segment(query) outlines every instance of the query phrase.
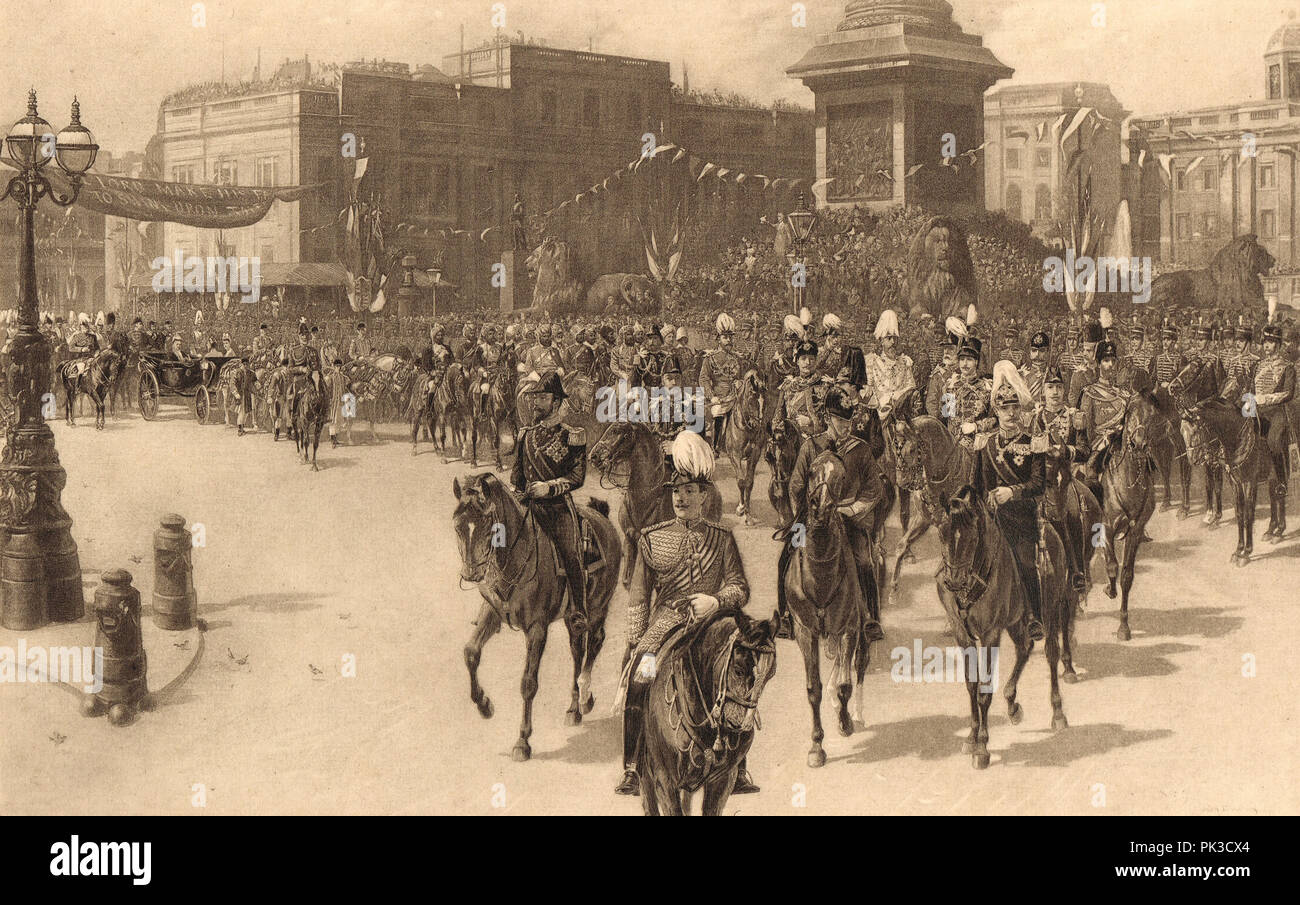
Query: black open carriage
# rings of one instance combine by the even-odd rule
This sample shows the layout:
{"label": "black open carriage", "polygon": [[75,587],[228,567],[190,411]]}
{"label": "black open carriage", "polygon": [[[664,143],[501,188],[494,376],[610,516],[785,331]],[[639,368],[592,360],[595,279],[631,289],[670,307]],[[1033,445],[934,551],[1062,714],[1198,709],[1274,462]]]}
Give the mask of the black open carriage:
{"label": "black open carriage", "polygon": [[193,398],[193,410],[200,424],[207,424],[212,414],[214,391],[222,368],[232,361],[240,360],[238,356],[218,356],[180,360],[161,352],[141,351],[138,365],[139,383],[137,394],[140,411],[145,420],[154,420],[157,416],[160,401],[163,396]]}

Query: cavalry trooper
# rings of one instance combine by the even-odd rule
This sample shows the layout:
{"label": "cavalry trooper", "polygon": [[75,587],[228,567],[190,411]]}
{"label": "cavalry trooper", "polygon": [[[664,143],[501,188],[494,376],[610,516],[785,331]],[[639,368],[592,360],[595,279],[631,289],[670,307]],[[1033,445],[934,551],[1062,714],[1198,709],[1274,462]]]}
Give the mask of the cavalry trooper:
{"label": "cavalry trooper", "polygon": [[252,354],[255,355],[271,351],[274,346],[274,341],[269,332],[268,324],[262,323],[259,328],[258,333],[253,340],[252,347]]}
{"label": "cavalry trooper", "polygon": [[[828,392],[824,409],[826,430],[802,443],[789,480],[789,494],[797,522],[806,517],[807,507],[805,496],[814,460],[827,449],[840,458],[844,466],[845,479],[836,509],[842,517],[853,550],[861,588],[874,581],[877,551],[872,540],[872,533],[886,496],[882,473],[868,443],[852,432],[856,399],[836,386]],[[885,637],[879,621],[877,594],[877,611],[866,615],[864,629],[868,642],[881,641]],[[778,587],[782,586],[786,568],[793,553],[793,543],[789,541],[782,546],[777,572]],[[789,618],[782,593],[779,600],[783,624]]]}
{"label": "cavalry trooper", "polygon": [[582,374],[590,378],[595,379],[599,376],[603,359],[596,343],[596,334],[594,329],[588,327],[582,329],[578,335],[579,342],[572,359],[575,372]]}
{"label": "cavalry trooper", "polygon": [[719,347],[706,353],[701,364],[699,381],[708,395],[710,407],[709,412],[712,422],[711,441],[714,451],[723,450],[724,431],[727,417],[734,406],[740,379],[742,363],[732,347],[736,321],[728,314],[724,312],[719,314],[715,322],[715,331]]}
{"label": "cavalry trooper", "polygon": [[310,382],[318,386],[322,369],[319,351],[309,343],[311,332],[305,321],[299,325],[297,343],[284,349],[281,354],[280,365],[289,369],[290,381],[286,389],[285,408],[276,420],[273,439],[278,440],[282,426],[282,422],[286,416],[292,418],[298,400]]}
{"label": "cavalry trooper", "polygon": [[947,381],[941,404],[942,417],[946,418],[950,434],[957,440],[970,448],[978,431],[992,429],[997,423],[990,410],[990,401],[991,380],[979,373],[978,366],[982,352],[981,342],[978,338],[967,335],[962,340],[957,352],[958,369]]}
{"label": "cavalry trooper", "polygon": [[464,365],[466,373],[471,379],[470,392],[472,399],[476,402],[475,411],[483,411],[480,400],[490,391],[490,382],[503,360],[504,350],[496,340],[496,325],[488,324],[483,328],[481,336],[477,343],[467,351]]}
{"label": "cavalry trooper", "polygon": [[830,379],[840,387],[858,392],[867,384],[866,359],[862,349],[857,346],[845,345],[842,336],[843,323],[837,315],[828,313],[822,318],[823,342],[816,369],[818,373]]}
{"label": "cavalry trooper", "polygon": [[[909,392],[916,390],[912,359],[908,356],[900,353],[898,316],[892,309],[886,309],[880,315],[874,333],[879,345],[879,351],[867,355],[865,361],[868,384],[868,407],[876,409],[882,422],[887,422],[897,406]],[[911,412],[907,412],[902,416],[906,419]]]}
{"label": "cavalry trooper", "polygon": [[1044,402],[1044,385],[1048,367],[1048,358],[1050,351],[1050,336],[1045,332],[1040,330],[1031,337],[1027,361],[1019,367],[1019,372],[1036,403]]}
{"label": "cavalry trooper", "polygon": [[348,360],[353,361],[369,358],[374,353],[374,348],[367,331],[367,325],[363,322],[359,322],[356,327],[354,336],[350,340],[347,352]]}
{"label": "cavalry trooper", "polygon": [[1066,332],[1066,348],[1057,361],[1068,381],[1075,369],[1086,363],[1085,353],[1080,347],[1080,329],[1072,324]]}
{"label": "cavalry trooper", "polygon": [[780,348],[774,354],[771,362],[770,369],[773,380],[779,382],[798,373],[797,358],[798,350],[805,338],[805,329],[799,317],[794,315],[786,315],[783,324],[783,338],[786,344],[784,348]]}
{"label": "cavalry trooper", "polygon": [[795,356],[798,373],[785,378],[779,388],[774,416],[771,424],[773,433],[779,438],[785,434],[788,424],[792,424],[799,433],[802,442],[822,432],[824,428],[819,412],[825,390],[831,385],[828,378],[818,377],[815,373],[818,350],[816,343],[804,340],[798,346]]}
{"label": "cavalry trooper", "polygon": [[518,447],[511,473],[511,485],[520,493],[529,511],[557,548],[569,587],[570,617],[576,626],[586,627],[585,575],[581,527],[571,493],[583,485],[586,473],[587,451],[585,431],[561,421],[561,405],[566,396],[559,373],[553,373],[525,391],[531,398],[534,423],[520,429]]}
{"label": "cavalry trooper", "polygon": [[1223,370],[1223,382],[1220,395],[1222,399],[1232,404],[1240,406],[1243,402],[1242,396],[1253,389],[1255,382],[1255,374],[1261,359],[1249,350],[1250,345],[1253,340],[1253,331],[1241,321],[1233,331],[1233,349],[1221,359]]}
{"label": "cavalry trooper", "polygon": [[1046,469],[1046,489],[1043,501],[1044,512],[1057,528],[1066,548],[1070,584],[1080,595],[1086,591],[1084,568],[1088,558],[1083,526],[1078,518],[1072,518],[1068,510],[1066,492],[1072,479],[1071,465],[1082,460],[1088,448],[1083,419],[1079,411],[1066,406],[1064,377],[1058,365],[1048,367],[1043,380],[1041,405],[1035,409],[1031,433],[1034,438],[1045,438],[1047,448]]}
{"label": "cavalry trooper", "polygon": [[1087,461],[1087,467],[1091,475],[1098,480],[1104,467],[1105,454],[1112,447],[1122,428],[1128,402],[1133,392],[1119,382],[1118,350],[1113,342],[1101,341],[1096,350],[1097,379],[1085,388],[1080,409],[1087,435],[1091,442],[1091,453]]}
{"label": "cavalry trooper", "polygon": [[631,325],[624,324],[619,333],[621,342],[612,349],[610,359],[610,367],[612,375],[615,380],[624,382],[628,387],[637,385],[637,373],[636,364],[639,353],[635,340],[635,334]]}
{"label": "cavalry trooper", "polygon": [[1030,640],[1043,640],[1044,634],[1041,619],[1041,592],[1037,564],[1039,542],[1038,505],[1046,486],[1046,456],[1041,452],[1042,442],[1035,444],[1023,426],[1023,412],[1034,403],[1013,362],[1001,361],[995,365],[990,401],[996,414],[997,431],[977,437],[972,485],[978,494],[986,494],[996,521],[1009,544],[1030,604],[1031,616],[1026,630]]}
{"label": "cavalry trooper", "polygon": [[1141,324],[1133,324],[1130,333],[1132,346],[1124,361],[1122,369],[1125,373],[1125,381],[1135,390],[1151,389],[1155,382],[1155,362],[1157,354],[1153,344],[1149,343],[1146,330]]}
{"label": "cavalry trooper", "polygon": [[524,377],[522,392],[544,381],[553,374],[561,378],[565,377],[569,370],[567,359],[553,344],[553,328],[548,324],[544,324],[538,329],[537,343],[528,349],[517,365],[517,372]]}
{"label": "cavalry trooper", "polygon": [[1024,356],[1023,350],[1019,346],[1021,340],[1020,333],[1013,320],[1004,333],[1004,348],[997,353],[997,360],[1009,360],[1018,367],[1022,364]]}
{"label": "cavalry trooper", "polygon": [[[628,613],[628,661],[625,675],[626,695],[623,711],[623,777],[616,789],[617,794],[634,795],[640,791],[638,760],[641,751],[644,713],[650,686],[657,671],[656,659],[665,637],[688,622],[707,619],[722,609],[741,611],[749,600],[749,588],[735,537],[727,527],[704,520],[703,511],[716,460],[710,447],[696,432],[682,431],[673,443],[674,473],[670,484],[675,518],[644,529],[638,540],[639,552],[629,588]],[[743,760],[733,794],[758,792]]]}
{"label": "cavalry trooper", "polygon": [[1286,532],[1286,508],[1287,486],[1290,475],[1289,448],[1292,436],[1290,407],[1296,396],[1296,380],[1295,365],[1282,353],[1283,331],[1279,325],[1270,322],[1263,331],[1263,356],[1256,371],[1253,389],[1253,399],[1261,430],[1266,437],[1274,472],[1269,488],[1271,513],[1270,526],[1263,536],[1271,543],[1280,543]]}
{"label": "cavalry trooper", "polygon": [[1091,321],[1083,326],[1081,333],[1081,356],[1077,358],[1072,372],[1068,374],[1069,386],[1067,401],[1071,407],[1080,408],[1085,387],[1097,380],[1097,348],[1104,340],[1102,323]]}
{"label": "cavalry trooper", "polygon": [[1162,348],[1160,354],[1154,359],[1153,382],[1160,388],[1167,389],[1172,380],[1180,373],[1185,364],[1184,358],[1178,346],[1178,333],[1175,327],[1166,323],[1161,329],[1162,341]]}
{"label": "cavalry trooper", "polygon": [[[929,375],[925,400],[925,414],[944,421],[943,408],[943,399],[948,381],[958,370],[957,354],[959,342],[958,335],[936,324],[937,335],[936,340],[941,359]],[[960,320],[954,318],[955,325],[962,325]]]}
{"label": "cavalry trooper", "polygon": [[638,385],[648,387],[655,387],[659,385],[665,362],[668,356],[662,349],[662,335],[659,330],[651,329],[647,333],[644,341],[645,345],[643,350],[639,353],[635,361],[635,367]]}
{"label": "cavalry trooper", "polygon": [[686,385],[695,386],[698,382],[701,363],[700,356],[690,347],[688,331],[685,326],[679,326],[675,332],[675,343],[670,353],[681,375],[682,380]]}

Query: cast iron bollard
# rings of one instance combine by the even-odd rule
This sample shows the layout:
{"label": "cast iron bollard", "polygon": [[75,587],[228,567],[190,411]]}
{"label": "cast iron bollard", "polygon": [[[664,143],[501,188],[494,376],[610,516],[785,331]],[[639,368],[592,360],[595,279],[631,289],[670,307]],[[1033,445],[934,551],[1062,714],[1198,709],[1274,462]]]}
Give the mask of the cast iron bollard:
{"label": "cast iron bollard", "polygon": [[154,623],[159,628],[170,631],[179,631],[193,628],[197,609],[197,598],[192,575],[192,536],[185,526],[185,518],[177,513],[163,516],[160,528],[154,533],[155,576],[152,605]]}
{"label": "cast iron bollard", "polygon": [[87,716],[96,716],[107,710],[110,722],[117,726],[129,722],[137,709],[149,709],[147,681],[147,660],[142,641],[140,593],[132,586],[132,575],[124,570],[112,570],[103,574],[101,586],[96,589],[93,607],[97,623],[95,647],[103,651],[103,675],[95,677],[102,686],[98,692],[87,694],[82,703],[82,713]]}

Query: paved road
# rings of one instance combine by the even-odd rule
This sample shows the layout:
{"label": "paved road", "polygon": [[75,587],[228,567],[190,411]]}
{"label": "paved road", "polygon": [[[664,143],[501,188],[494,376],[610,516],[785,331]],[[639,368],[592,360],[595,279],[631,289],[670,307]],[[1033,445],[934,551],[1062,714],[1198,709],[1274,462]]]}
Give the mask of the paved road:
{"label": "paved road", "polygon": [[[201,788],[210,813],[638,813],[639,802],[610,794],[618,777],[619,719],[609,712],[624,634],[625,597],[616,594],[606,647],[595,673],[596,709],[579,728],[564,726],[570,663],[562,632],[553,630],[542,668],[531,763],[515,764],[508,755],[517,733],[523,640],[509,631],[489,643],[481,671],[497,715],[484,721],[470,702],[462,655],[478,594],[457,588],[458,553],[450,534],[451,478],[467,470],[428,451],[413,460],[395,425],[375,445],[322,451],[319,474],[296,464],[291,444],[197,423],[179,407],[166,406],[160,423],[125,416],[103,432],[55,425],[89,600],[101,571],[126,566],[147,600],[152,585],[150,543],[161,513],[176,511],[205,526],[206,546],[195,551],[196,581],[207,626],[199,666],[164,706],[125,729],[79,716],[74,697],[48,685],[0,686],[0,813],[192,813]],[[1294,537],[1242,571],[1228,566],[1236,534],[1158,514],[1149,529],[1156,542],[1144,547],[1134,590],[1132,642],[1115,641],[1115,607],[1096,590],[1079,625],[1079,685],[1063,687],[1070,729],[1051,732],[1044,658],[1036,653],[1020,686],[1026,720],[1012,727],[999,710],[991,727],[992,768],[977,773],[959,750],[968,711],[963,685],[896,683],[889,673],[891,649],[949,644],[933,587],[937,550],[928,538],[884,616],[888,639],[876,647],[863,698],[865,720],[853,737],[827,736],[828,765],[816,771],[805,766],[810,726],[799,655],[791,642],[780,642],[778,673],[763,697],[763,725],[750,760],[762,794],[731,799],[733,813],[1007,814],[1294,813],[1300,806],[1297,760],[1297,678],[1288,644],[1300,626],[1293,590],[1300,579],[1300,545]],[[774,609],[775,545],[765,527],[736,530],[753,590],[750,612],[763,616]],[[198,634],[180,639],[146,628],[153,688],[177,674],[198,646]],[[28,633],[27,644],[90,644],[94,627],[89,622]],[[347,655],[355,657],[356,677],[340,674]],[[18,635],[0,629],[0,645],[17,645]],[[724,497],[734,506],[735,485],[724,477]],[[763,476],[754,497],[766,499]]]}

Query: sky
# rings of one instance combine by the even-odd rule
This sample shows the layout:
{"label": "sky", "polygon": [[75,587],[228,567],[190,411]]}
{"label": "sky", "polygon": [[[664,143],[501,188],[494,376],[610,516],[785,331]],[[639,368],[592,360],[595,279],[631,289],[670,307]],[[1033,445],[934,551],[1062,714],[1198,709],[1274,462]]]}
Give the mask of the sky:
{"label": "sky", "polygon": [[[491,0],[215,0],[201,4],[205,25],[197,28],[192,0],[47,0],[37,5],[0,0],[0,87],[0,122],[8,124],[24,114],[27,88],[37,88],[43,116],[57,129],[66,124],[74,92],[80,99],[83,121],[109,151],[143,150],[154,130],[159,102],[172,89],[221,76],[223,55],[227,77],[249,77],[260,53],[265,74],[287,57],[338,62],[364,57],[440,66],[443,55],[458,50],[462,23],[469,47],[493,35]],[[1016,71],[1013,83],[1086,80],[1107,83],[1127,109],[1144,114],[1257,99],[1264,93],[1263,50],[1274,29],[1297,17],[1300,4],[1269,0],[1023,0],[951,0],[957,21]],[[795,28],[789,0],[504,0],[505,33],[541,38],[551,45],[670,61],[674,81],[680,83],[684,62],[692,87],[736,91],[765,102],[781,97],[811,107],[812,92],[783,74],[824,33],[832,31],[843,17],[843,0],[806,0],[807,25]]]}

